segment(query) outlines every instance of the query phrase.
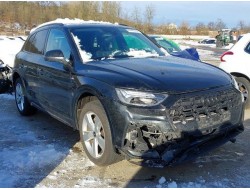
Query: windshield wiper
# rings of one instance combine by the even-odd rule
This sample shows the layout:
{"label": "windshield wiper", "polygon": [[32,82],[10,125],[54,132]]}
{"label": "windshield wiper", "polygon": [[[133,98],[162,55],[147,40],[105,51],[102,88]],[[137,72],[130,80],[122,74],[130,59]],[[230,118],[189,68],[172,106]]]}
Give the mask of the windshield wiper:
{"label": "windshield wiper", "polygon": [[124,58],[133,57],[135,56],[125,54],[121,54],[119,55],[115,55],[110,58]]}
{"label": "windshield wiper", "polygon": [[91,59],[98,60],[104,60],[110,58],[109,56],[97,56],[99,57],[94,57]]}

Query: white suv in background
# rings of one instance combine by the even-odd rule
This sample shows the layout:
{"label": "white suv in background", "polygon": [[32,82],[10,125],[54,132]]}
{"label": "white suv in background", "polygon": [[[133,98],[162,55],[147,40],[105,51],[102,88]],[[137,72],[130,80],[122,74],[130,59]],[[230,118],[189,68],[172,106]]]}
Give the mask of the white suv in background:
{"label": "white suv in background", "polygon": [[238,83],[239,87],[242,92],[243,93],[246,104],[246,108],[250,108],[250,33],[246,34],[244,34],[240,40],[229,50],[224,53],[221,57],[221,62],[219,67],[221,68],[235,77],[235,78]]}

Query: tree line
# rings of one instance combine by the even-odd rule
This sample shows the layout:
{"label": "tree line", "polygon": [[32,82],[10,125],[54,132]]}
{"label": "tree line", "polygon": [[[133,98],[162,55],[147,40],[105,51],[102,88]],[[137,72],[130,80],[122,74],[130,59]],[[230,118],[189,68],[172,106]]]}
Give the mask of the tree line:
{"label": "tree line", "polygon": [[[216,31],[226,27],[226,25],[220,18],[213,22],[209,22],[208,24],[200,23],[193,27],[186,21],[184,21],[178,26],[171,23],[166,23],[158,25],[153,24],[153,20],[156,13],[153,5],[148,5],[142,10],[137,7],[129,11],[123,9],[120,2],[110,1],[81,1],[75,2],[71,1],[67,2],[49,1],[25,1],[0,1],[0,31],[6,31],[6,26],[10,24],[9,28],[14,32],[17,30],[28,30],[35,26],[48,21],[54,20],[57,18],[77,18],[85,20],[100,20],[114,23],[116,22],[134,27],[146,33],[173,34],[181,34],[185,35],[189,34],[208,35],[210,31]],[[250,26],[243,21],[239,21],[237,27],[243,32],[250,32]]]}

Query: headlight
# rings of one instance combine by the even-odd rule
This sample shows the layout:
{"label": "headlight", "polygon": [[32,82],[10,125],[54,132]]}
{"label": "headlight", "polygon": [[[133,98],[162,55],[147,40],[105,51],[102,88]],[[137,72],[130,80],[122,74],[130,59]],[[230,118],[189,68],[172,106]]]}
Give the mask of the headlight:
{"label": "headlight", "polygon": [[132,105],[143,106],[153,106],[159,104],[164,101],[167,97],[169,95],[158,94],[147,92],[136,91],[130,90],[120,89],[116,89],[117,94],[121,102]]}

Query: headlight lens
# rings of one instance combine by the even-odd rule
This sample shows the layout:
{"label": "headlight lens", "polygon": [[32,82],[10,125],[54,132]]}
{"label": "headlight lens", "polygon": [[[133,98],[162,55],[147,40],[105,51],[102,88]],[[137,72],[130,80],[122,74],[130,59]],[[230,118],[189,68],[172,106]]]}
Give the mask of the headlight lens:
{"label": "headlight lens", "polygon": [[116,89],[117,94],[121,102],[132,105],[143,106],[153,106],[159,104],[164,101],[167,97],[169,95],[158,94],[147,92],[136,91],[130,90],[120,89]]}

